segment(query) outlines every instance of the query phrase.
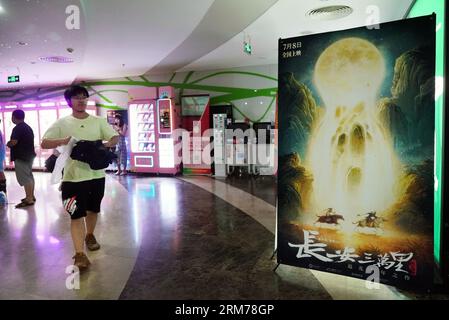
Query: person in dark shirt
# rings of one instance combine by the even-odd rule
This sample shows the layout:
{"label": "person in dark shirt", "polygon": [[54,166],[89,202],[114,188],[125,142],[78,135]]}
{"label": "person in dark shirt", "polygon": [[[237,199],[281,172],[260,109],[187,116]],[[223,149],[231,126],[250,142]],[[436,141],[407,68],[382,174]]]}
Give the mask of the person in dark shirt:
{"label": "person in dark shirt", "polygon": [[[4,165],[6,152],[5,147],[3,136],[3,135],[0,129],[0,192],[4,192],[6,196],[7,191],[6,184],[6,178],[4,172]],[[1,124],[1,118],[0,120],[0,126]]]}
{"label": "person in dark shirt", "polygon": [[12,122],[16,125],[12,131],[11,138],[7,145],[10,149],[10,153],[11,161],[14,161],[14,166],[16,175],[19,185],[24,187],[26,196],[15,208],[21,208],[33,205],[36,200],[34,196],[34,179],[32,169],[33,162],[36,155],[34,148],[34,134],[32,128],[24,122],[25,114],[23,110],[18,109],[13,111],[12,116]]}

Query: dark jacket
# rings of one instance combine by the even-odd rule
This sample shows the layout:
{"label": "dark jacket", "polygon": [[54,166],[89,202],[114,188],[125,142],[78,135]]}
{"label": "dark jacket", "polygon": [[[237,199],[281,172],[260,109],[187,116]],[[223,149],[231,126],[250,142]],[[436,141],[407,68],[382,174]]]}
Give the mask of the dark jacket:
{"label": "dark jacket", "polygon": [[11,152],[11,161],[18,159],[24,161],[33,161],[36,155],[34,147],[34,134],[32,129],[29,125],[24,122],[20,122],[13,129],[11,135],[11,140],[17,140],[17,144],[10,148]]}
{"label": "dark jacket", "polygon": [[88,163],[92,170],[98,170],[107,168],[117,157],[114,153],[104,146],[101,140],[91,141],[83,140],[79,140],[75,145],[70,155],[72,159],[87,163]]}

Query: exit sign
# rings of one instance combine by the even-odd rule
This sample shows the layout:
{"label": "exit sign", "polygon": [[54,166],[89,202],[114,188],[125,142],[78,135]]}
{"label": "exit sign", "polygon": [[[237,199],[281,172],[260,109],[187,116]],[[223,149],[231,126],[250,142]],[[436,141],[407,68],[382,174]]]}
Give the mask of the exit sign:
{"label": "exit sign", "polygon": [[249,55],[253,54],[252,53],[252,47],[250,43],[246,42],[244,42],[244,46],[243,48],[245,53],[247,53]]}
{"label": "exit sign", "polygon": [[17,74],[16,76],[9,76],[8,79],[8,83],[13,83],[20,82],[20,78]]}

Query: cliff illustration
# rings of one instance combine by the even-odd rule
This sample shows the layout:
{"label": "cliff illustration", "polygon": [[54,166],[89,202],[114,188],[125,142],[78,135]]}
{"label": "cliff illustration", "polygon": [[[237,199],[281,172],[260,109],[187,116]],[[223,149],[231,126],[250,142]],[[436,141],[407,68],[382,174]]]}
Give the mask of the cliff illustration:
{"label": "cliff illustration", "polygon": [[408,51],[399,56],[395,63],[393,81],[391,89],[392,97],[379,101],[378,108],[380,118],[384,121],[384,125],[388,128],[394,137],[396,142],[395,147],[399,154],[406,160],[409,158],[413,159],[424,154],[433,154],[434,140],[434,119],[435,115],[434,94],[435,81],[434,74],[435,70],[434,61],[434,52],[428,47],[420,47]]}
{"label": "cliff illustration", "polygon": [[312,189],[312,183],[313,179],[311,175],[307,172],[306,168],[302,165],[300,156],[295,152],[290,154],[282,156],[280,158],[279,176],[283,178],[278,180],[278,204],[281,212],[283,213],[282,218],[284,222],[293,220],[297,218],[302,210],[306,207],[310,197]]}
{"label": "cliff illustration", "polygon": [[280,132],[279,141],[281,147],[280,154],[286,154],[294,151],[304,156],[307,146],[314,121],[317,116],[317,106],[310,90],[305,85],[298,82],[295,78],[293,73],[288,72],[281,75],[279,81],[279,85],[282,90],[279,97],[280,104],[285,107],[279,114],[279,123],[283,124],[279,128]]}

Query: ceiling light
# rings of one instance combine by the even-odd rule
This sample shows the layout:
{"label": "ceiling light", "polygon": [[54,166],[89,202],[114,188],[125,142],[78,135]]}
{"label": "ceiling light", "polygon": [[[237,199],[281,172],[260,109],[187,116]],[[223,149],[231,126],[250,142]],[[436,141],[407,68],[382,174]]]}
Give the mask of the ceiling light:
{"label": "ceiling light", "polygon": [[55,106],[55,103],[53,102],[43,102],[45,103],[40,103],[40,106],[44,107],[48,107]]}
{"label": "ceiling light", "polygon": [[59,63],[72,63],[75,61],[71,58],[60,56],[49,56],[47,57],[40,57],[39,60],[44,62]]}
{"label": "ceiling light", "polygon": [[0,3],[0,13],[4,13],[5,11],[3,7],[2,7]]}
{"label": "ceiling light", "polygon": [[328,6],[315,9],[309,11],[306,15],[312,18],[312,19],[323,20],[331,20],[340,19],[350,15],[353,11],[351,7],[343,5],[336,5],[332,6]]}
{"label": "ceiling light", "polygon": [[26,42],[22,41],[18,41],[17,44],[22,46],[26,46],[29,44]]}

